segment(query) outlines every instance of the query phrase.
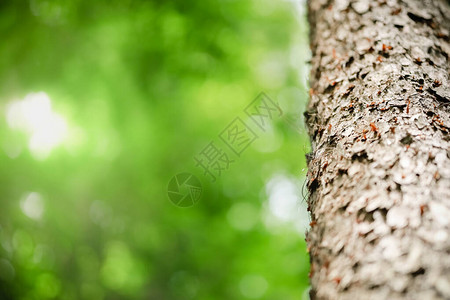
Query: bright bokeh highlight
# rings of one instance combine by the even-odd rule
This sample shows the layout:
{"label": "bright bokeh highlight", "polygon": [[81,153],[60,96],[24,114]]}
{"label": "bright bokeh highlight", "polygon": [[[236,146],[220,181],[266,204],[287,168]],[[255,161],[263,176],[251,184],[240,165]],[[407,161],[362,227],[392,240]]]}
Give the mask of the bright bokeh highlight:
{"label": "bright bokeh highlight", "polygon": [[63,117],[52,110],[51,101],[48,95],[44,92],[27,94],[23,100],[13,101],[7,106],[6,115],[8,124],[11,129],[25,131],[29,137],[28,145],[29,149],[35,158],[39,159],[43,159],[47,158],[53,148],[61,144],[65,139],[67,135],[67,124]]}

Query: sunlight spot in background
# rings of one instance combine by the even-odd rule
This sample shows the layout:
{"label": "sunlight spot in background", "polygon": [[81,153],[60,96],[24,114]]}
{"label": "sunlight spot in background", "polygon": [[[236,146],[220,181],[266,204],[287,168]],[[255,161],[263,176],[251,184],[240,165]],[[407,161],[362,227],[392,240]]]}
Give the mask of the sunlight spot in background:
{"label": "sunlight spot in background", "polygon": [[287,176],[280,174],[275,174],[266,184],[266,193],[268,197],[266,204],[265,202],[266,210],[264,217],[264,222],[269,229],[276,230],[278,226],[288,223],[292,223],[298,232],[302,235],[304,235],[309,223],[309,218],[305,201],[303,201],[301,194],[301,186],[298,186],[299,179],[295,178],[288,178]]}
{"label": "sunlight spot in background", "polygon": [[265,293],[268,287],[268,285],[267,280],[263,277],[259,275],[245,275],[247,276],[243,277],[239,284],[242,295],[248,298],[255,299],[261,298]]}
{"label": "sunlight spot in background", "polygon": [[48,157],[52,149],[61,144],[67,136],[67,124],[63,117],[52,111],[51,102],[49,97],[45,92],[29,93],[23,100],[15,101],[9,104],[6,111],[6,116],[8,124],[11,129],[22,130],[29,134],[29,141],[28,146],[33,156],[37,159],[42,160]]}
{"label": "sunlight spot in background", "polygon": [[23,213],[30,218],[35,220],[39,220],[42,216],[44,209],[43,201],[41,196],[40,194],[35,192],[30,192],[32,193],[29,193],[21,200],[20,205],[21,208]]}

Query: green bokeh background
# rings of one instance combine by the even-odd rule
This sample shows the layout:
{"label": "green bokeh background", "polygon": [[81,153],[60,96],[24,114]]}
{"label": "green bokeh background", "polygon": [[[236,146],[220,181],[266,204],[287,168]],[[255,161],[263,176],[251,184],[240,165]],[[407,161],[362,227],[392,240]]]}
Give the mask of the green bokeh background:
{"label": "green bokeh background", "polygon": [[[306,20],[300,3],[285,1],[245,0],[163,1],[1,0],[0,8],[0,299],[307,299],[309,265],[303,233],[309,221],[302,196],[302,184],[305,174],[305,154],[309,148],[301,117],[307,98],[307,61],[309,56]],[[64,118],[67,128],[63,139],[43,156],[30,149],[30,133],[11,126],[10,106],[36,92],[44,92],[51,100],[52,111]],[[283,117],[273,120],[271,130],[257,132],[259,138],[237,158],[219,139],[220,132],[237,116],[250,123],[243,110],[262,91],[283,109]],[[181,172],[191,172],[201,181],[203,189],[200,201],[191,208],[179,208],[169,201],[166,188],[171,178]],[[214,183],[195,163],[194,159],[209,142],[214,142],[235,161]]]}

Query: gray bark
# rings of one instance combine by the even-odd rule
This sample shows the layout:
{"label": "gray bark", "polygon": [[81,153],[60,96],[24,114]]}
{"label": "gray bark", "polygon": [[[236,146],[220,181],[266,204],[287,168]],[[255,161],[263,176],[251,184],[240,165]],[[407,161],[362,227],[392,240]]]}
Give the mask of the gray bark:
{"label": "gray bark", "polygon": [[312,220],[307,239],[311,260],[312,297],[318,299],[450,299],[450,128],[449,45],[450,7],[446,1],[392,0],[371,1],[321,0],[310,0],[308,4],[312,54],[310,103],[305,114],[313,151],[308,157],[308,186],[310,193],[308,204]]}

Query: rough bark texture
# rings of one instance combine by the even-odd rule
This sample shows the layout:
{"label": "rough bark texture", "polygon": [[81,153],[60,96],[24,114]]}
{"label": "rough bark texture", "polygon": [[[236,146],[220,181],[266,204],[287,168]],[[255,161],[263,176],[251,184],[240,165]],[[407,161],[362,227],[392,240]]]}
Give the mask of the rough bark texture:
{"label": "rough bark texture", "polygon": [[311,229],[307,236],[311,259],[312,298],[321,299],[450,299],[450,130],[449,45],[450,9],[446,1],[394,0],[368,1],[344,1],[310,0],[308,4],[311,33],[312,63],[310,101],[306,115],[313,150],[309,157],[308,187],[310,192],[309,207],[312,217]]}

